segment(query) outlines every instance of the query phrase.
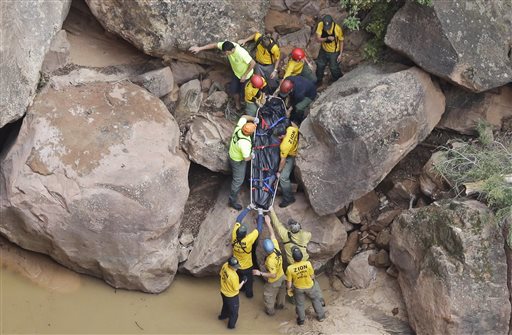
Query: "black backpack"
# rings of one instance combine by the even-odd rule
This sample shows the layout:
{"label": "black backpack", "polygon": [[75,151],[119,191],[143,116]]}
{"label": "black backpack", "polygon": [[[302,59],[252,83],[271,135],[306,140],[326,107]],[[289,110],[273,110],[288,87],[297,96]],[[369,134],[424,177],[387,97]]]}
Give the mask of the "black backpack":
{"label": "black backpack", "polygon": [[266,48],[262,45],[263,48],[269,53],[271,58],[271,62],[274,63],[274,57],[271,50],[276,44],[276,43],[270,36],[266,35],[261,35],[256,42],[255,47],[255,51],[257,51],[258,46],[261,44],[262,40],[263,37],[267,37],[269,38],[271,42],[267,48]]}

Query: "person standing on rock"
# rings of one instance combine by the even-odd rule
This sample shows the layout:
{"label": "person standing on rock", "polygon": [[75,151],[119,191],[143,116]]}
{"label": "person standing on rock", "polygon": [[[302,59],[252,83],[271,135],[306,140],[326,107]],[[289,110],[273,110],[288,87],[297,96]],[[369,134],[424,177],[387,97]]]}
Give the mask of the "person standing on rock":
{"label": "person standing on rock", "polygon": [[278,44],[268,35],[263,35],[257,32],[244,39],[238,41],[239,45],[243,45],[252,39],[256,43],[255,52],[255,59],[257,64],[255,68],[255,72],[263,77],[267,80],[268,84],[272,91],[278,87],[278,71],[281,59],[281,53]]}
{"label": "person standing on rock", "polygon": [[[291,218],[288,221],[288,230],[278,218],[272,206],[270,212],[271,221],[280,238],[284,245],[287,263],[289,264],[293,264],[294,260],[292,256],[292,248],[299,248],[305,262],[309,260],[309,255],[307,251],[307,246],[311,239],[311,232],[303,230],[300,223]],[[322,304],[325,305],[323,295],[319,285],[315,280],[314,287],[321,299]]]}
{"label": "person standing on rock", "polygon": [[220,315],[218,317],[219,321],[228,318],[228,323],[227,327],[230,329],[234,329],[238,318],[239,304],[239,290],[245,285],[245,281],[240,282],[239,277],[236,271],[240,266],[239,262],[236,257],[230,257],[228,261],[223,265],[219,274],[220,276],[220,290],[223,303]]}
{"label": "person standing on rock", "polygon": [[296,123],[292,121],[285,131],[284,128],[276,128],[280,133],[275,134],[277,138],[281,141],[280,148],[280,160],[277,175],[282,192],[282,200],[278,207],[284,208],[295,202],[295,198],[292,192],[292,188],[290,178],[295,162],[295,158],[297,154],[299,133],[299,129]]}
{"label": "person standing on rock", "polygon": [[317,315],[317,320],[321,322],[325,320],[325,313],[322,302],[317,290],[314,289],[315,278],[313,266],[309,261],[303,260],[303,255],[300,249],[294,246],[291,250],[294,263],[288,266],[286,271],[287,289],[288,295],[295,297],[295,302],[298,325],[303,325],[305,320],[305,297],[307,296],[312,301],[313,307]]}
{"label": "person standing on rock", "polygon": [[251,207],[247,207],[237,217],[232,233],[232,237],[233,255],[240,261],[240,267],[237,271],[241,281],[246,281],[244,288],[245,293],[248,298],[253,298],[253,250],[256,246],[258,237],[261,233],[263,226],[263,221],[264,221],[262,209],[258,209],[257,228],[250,233],[249,234],[246,226],[242,224],[244,218],[251,209]]}
{"label": "person standing on rock", "polygon": [[318,23],[316,34],[317,41],[321,43],[321,47],[316,61],[317,69],[316,68],[317,85],[320,86],[323,80],[325,67],[329,64],[329,68],[334,81],[338,80],[342,75],[339,64],[341,61],[341,57],[343,50],[343,32],[340,26],[334,22],[332,17],[329,15],[325,15],[320,23]]}
{"label": "person standing on rock", "polygon": [[240,97],[243,92],[246,82],[253,74],[253,70],[256,64],[248,52],[244,48],[237,44],[229,41],[222,42],[214,43],[203,46],[193,46],[188,50],[195,54],[201,51],[218,48],[223,51],[223,52],[228,59],[230,63],[233,75],[229,87],[229,93],[233,96],[237,110],[241,110],[241,102]]}
{"label": "person standing on rock", "polygon": [[257,74],[253,74],[250,80],[245,87],[245,95],[246,113],[251,116],[256,117],[258,108],[265,104],[266,98],[266,94],[270,93],[269,87],[267,83],[263,77]]}
{"label": "person standing on rock", "polygon": [[275,309],[280,309],[284,308],[286,290],[285,287],[285,277],[283,269],[283,258],[273,229],[270,222],[270,218],[267,214],[265,217],[265,221],[270,233],[270,239],[265,239],[263,242],[263,247],[266,254],[265,267],[268,272],[263,272],[256,269],[252,271],[255,276],[260,276],[266,279],[263,296],[265,307],[265,313],[270,316],[275,314]]}
{"label": "person standing on rock", "polygon": [[229,199],[229,205],[236,210],[242,210],[242,205],[238,203],[238,195],[245,178],[247,161],[250,161],[252,157],[252,142],[251,135],[256,131],[256,126],[259,122],[258,118],[247,115],[243,115],[239,120],[235,128],[230,142],[229,153],[229,160],[232,171],[232,178],[231,189]]}
{"label": "person standing on rock", "polygon": [[300,48],[294,48],[291,53],[287,64],[285,68],[285,73],[282,79],[292,76],[301,76],[314,82],[316,82],[317,79],[312,70],[312,65],[307,56],[304,50]]}
{"label": "person standing on rock", "polygon": [[314,82],[307,79],[301,76],[290,76],[281,82],[279,93],[284,97],[290,96],[290,103],[293,110],[290,117],[291,119],[295,119],[297,124],[300,124],[306,116],[309,107],[317,95],[317,90]]}

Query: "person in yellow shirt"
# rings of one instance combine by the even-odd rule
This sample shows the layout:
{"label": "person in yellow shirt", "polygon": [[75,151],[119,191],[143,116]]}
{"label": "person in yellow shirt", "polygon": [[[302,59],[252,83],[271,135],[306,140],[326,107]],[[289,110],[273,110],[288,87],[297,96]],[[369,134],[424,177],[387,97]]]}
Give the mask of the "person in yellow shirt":
{"label": "person in yellow shirt", "polygon": [[317,68],[316,70],[317,84],[321,84],[323,80],[325,67],[328,63],[334,81],[338,80],[342,75],[339,64],[343,50],[343,33],[341,27],[335,23],[330,15],[325,15],[317,27],[316,34],[317,41],[321,42],[321,47],[316,62]]}
{"label": "person in yellow shirt", "polygon": [[263,247],[266,254],[265,267],[268,272],[264,272],[256,269],[252,273],[257,276],[261,276],[266,279],[263,296],[265,307],[265,313],[270,316],[275,314],[275,309],[280,309],[284,308],[286,290],[285,287],[285,277],[283,269],[283,258],[273,229],[270,222],[270,218],[267,214],[265,217],[265,221],[270,233],[270,239],[266,238],[263,242]]}
{"label": "person in yellow shirt", "polygon": [[251,116],[256,117],[257,109],[265,103],[266,99],[266,95],[270,93],[268,84],[263,77],[257,74],[253,74],[250,81],[246,84],[245,89],[245,94],[246,114]]}
{"label": "person in yellow shirt", "polygon": [[244,285],[246,281],[239,282],[239,277],[236,271],[240,266],[236,257],[230,257],[228,261],[223,265],[219,274],[220,276],[220,290],[223,303],[220,315],[218,317],[219,320],[223,320],[229,317],[227,328],[234,329],[238,318],[239,304],[239,291]]}
{"label": "person in yellow shirt", "polygon": [[286,275],[288,295],[295,297],[295,302],[297,317],[297,325],[303,325],[305,320],[305,298],[306,296],[312,301],[313,307],[317,315],[317,320],[321,322],[325,320],[325,313],[321,299],[318,293],[314,288],[314,278],[315,280],[314,270],[312,264],[308,261],[303,260],[303,255],[298,247],[292,247],[292,256],[295,263],[292,264],[287,267]]}
{"label": "person in yellow shirt", "polygon": [[284,208],[295,202],[295,197],[293,196],[290,178],[295,162],[295,158],[297,154],[299,134],[299,129],[297,124],[292,121],[285,131],[277,126],[276,131],[281,133],[274,134],[281,141],[280,146],[280,161],[277,174],[282,192],[282,200],[278,207]]}
{"label": "person in yellow shirt", "polygon": [[263,214],[262,209],[258,209],[257,228],[250,233],[249,234],[246,226],[241,223],[252,207],[247,207],[237,217],[232,233],[231,240],[233,248],[233,255],[240,261],[240,267],[237,271],[241,281],[245,280],[246,284],[244,288],[245,293],[248,298],[253,298],[253,260],[254,254],[257,244],[257,240],[263,228]]}
{"label": "person in yellow shirt", "polygon": [[267,80],[269,87],[273,90],[278,87],[278,71],[281,59],[281,53],[278,44],[268,35],[263,35],[259,32],[255,32],[246,38],[238,41],[241,46],[252,40],[255,42],[255,59],[256,63],[255,72],[263,77]]}
{"label": "person in yellow shirt", "polygon": [[290,76],[301,76],[306,78],[314,82],[317,80],[315,75],[312,70],[312,65],[307,56],[304,50],[300,48],[296,48],[292,50],[289,59],[288,57],[288,62],[285,68],[285,73],[282,79],[284,79]]}

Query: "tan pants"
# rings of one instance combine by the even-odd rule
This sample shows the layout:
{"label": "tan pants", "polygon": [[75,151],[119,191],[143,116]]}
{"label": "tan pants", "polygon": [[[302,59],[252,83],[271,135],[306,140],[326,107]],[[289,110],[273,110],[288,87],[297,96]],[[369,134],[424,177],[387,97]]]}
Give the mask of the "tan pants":
{"label": "tan pants", "polygon": [[279,306],[277,307],[281,309],[285,302],[286,286],[285,276],[284,275],[273,283],[265,283],[264,288],[264,296],[265,312],[269,315],[273,315],[275,312],[275,306]]}

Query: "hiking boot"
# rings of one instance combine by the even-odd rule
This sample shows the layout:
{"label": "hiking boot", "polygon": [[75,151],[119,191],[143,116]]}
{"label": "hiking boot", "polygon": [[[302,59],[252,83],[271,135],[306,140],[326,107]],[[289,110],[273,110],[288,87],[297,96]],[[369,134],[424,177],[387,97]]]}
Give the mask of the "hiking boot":
{"label": "hiking boot", "polygon": [[297,319],[297,324],[300,326],[304,325],[304,320],[302,320],[298,318]]}
{"label": "hiking boot", "polygon": [[275,309],[281,310],[279,309],[284,309],[284,305],[282,304],[277,304],[275,307]]}
{"label": "hiking boot", "polygon": [[224,320],[228,318],[227,316],[218,315],[218,320]]}
{"label": "hiking boot", "polygon": [[288,206],[296,201],[294,197],[293,199],[289,200],[283,200],[279,205],[280,208],[284,208]]}
{"label": "hiking boot", "polygon": [[319,322],[323,322],[326,318],[325,315],[321,317],[317,317],[317,319]]}
{"label": "hiking boot", "polygon": [[270,316],[273,316],[275,314],[275,310],[270,310],[266,308],[265,309],[265,313]]}
{"label": "hiking boot", "polygon": [[229,205],[230,207],[234,209],[239,211],[242,210],[242,205],[238,203],[234,202],[231,202],[230,200]]}
{"label": "hiking boot", "polygon": [[326,305],[325,301],[322,297],[321,302],[322,306],[325,307]]}

